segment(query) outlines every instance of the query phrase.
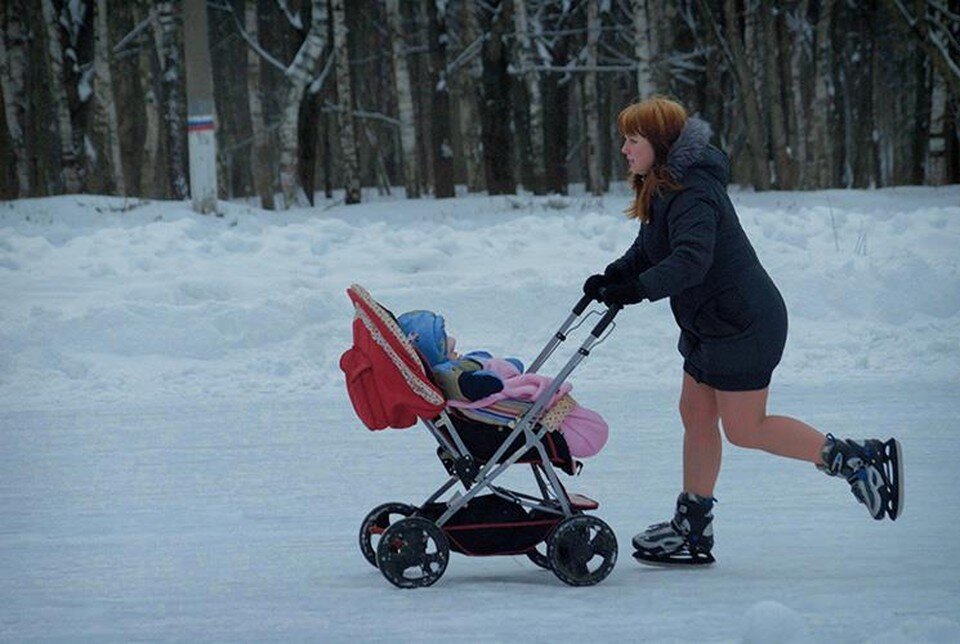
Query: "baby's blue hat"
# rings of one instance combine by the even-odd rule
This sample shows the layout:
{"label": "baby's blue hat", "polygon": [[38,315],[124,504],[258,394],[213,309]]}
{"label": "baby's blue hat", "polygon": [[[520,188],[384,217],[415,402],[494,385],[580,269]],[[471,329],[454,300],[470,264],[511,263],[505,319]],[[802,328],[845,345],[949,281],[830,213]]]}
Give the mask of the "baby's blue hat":
{"label": "baby's blue hat", "polygon": [[446,349],[447,339],[444,326],[444,318],[430,311],[419,310],[402,313],[397,319],[401,328],[430,366],[446,361],[447,347]]}

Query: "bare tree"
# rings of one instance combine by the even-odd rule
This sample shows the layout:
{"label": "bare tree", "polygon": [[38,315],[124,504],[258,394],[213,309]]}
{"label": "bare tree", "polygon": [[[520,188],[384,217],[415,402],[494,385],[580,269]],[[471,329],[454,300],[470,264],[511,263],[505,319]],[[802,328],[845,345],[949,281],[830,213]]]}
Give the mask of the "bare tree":
{"label": "bare tree", "polygon": [[386,0],[386,12],[392,50],[393,66],[393,74],[397,97],[400,126],[400,137],[403,172],[407,198],[420,198],[420,190],[416,138],[416,128],[412,87],[407,62],[407,56],[399,4],[399,0]]}
{"label": "bare tree", "polygon": [[601,22],[599,14],[598,0],[587,0],[587,24],[586,71],[583,78],[583,104],[586,120],[586,132],[587,190],[596,196],[602,194],[605,188],[602,169],[602,159],[599,122],[600,114],[597,83],[597,71],[598,45],[601,28]]}
{"label": "bare tree", "polygon": [[[356,137],[353,119],[353,100],[349,64],[349,53],[347,41],[347,28],[343,0],[332,0],[332,9],[338,102],[339,107],[338,116],[340,127],[340,142],[343,164],[344,181],[346,193],[345,200],[347,204],[359,203],[361,199]],[[314,8],[323,3],[321,0],[315,0]]]}
{"label": "bare tree", "polygon": [[758,10],[762,28],[762,38],[764,54],[763,75],[764,92],[770,116],[770,144],[773,153],[776,171],[776,186],[782,190],[791,190],[794,186],[793,158],[792,160],[787,135],[787,127],[783,99],[780,57],[780,42],[777,36],[777,16],[779,12],[773,6],[761,5]]}
{"label": "bare tree", "polygon": [[642,100],[648,98],[655,93],[654,74],[651,46],[651,26],[648,16],[648,5],[657,3],[650,3],[646,0],[632,0],[631,4],[633,20],[634,54],[637,66],[636,77],[637,99]]}
{"label": "bare tree", "polygon": [[[270,159],[270,143],[265,125],[262,95],[262,87],[261,58],[254,48],[248,47],[246,51],[247,57],[247,92],[253,142],[253,152],[250,156],[251,172],[256,190],[263,208],[270,210],[275,210],[273,169]],[[246,32],[256,42],[259,32],[257,2],[246,2],[244,18]]]}
{"label": "bare tree", "polygon": [[44,19],[45,35],[50,75],[48,86],[51,95],[56,116],[63,187],[67,193],[76,193],[80,191],[82,174],[80,167],[80,160],[76,150],[76,146],[68,99],[65,89],[64,64],[61,42],[61,31],[59,15],[55,9],[52,0],[42,0],[41,5]]}
{"label": "bare tree", "polygon": [[831,66],[833,62],[832,32],[834,0],[821,0],[816,28],[816,53],[815,92],[812,111],[811,146],[815,156],[814,163],[816,170],[816,186],[821,187],[834,187],[834,148],[831,136],[831,127],[834,87]]}
{"label": "bare tree", "polygon": [[94,68],[95,72],[94,93],[94,128],[96,136],[100,140],[104,154],[101,167],[105,170],[104,175],[109,178],[110,187],[118,194],[125,195],[127,191],[120,151],[119,129],[110,62],[111,58],[108,25],[108,14],[106,0],[97,0],[95,15],[94,42]]}
{"label": "bare tree", "polygon": [[163,1],[156,4],[156,15],[157,27],[154,31],[160,68],[160,74],[162,90],[163,136],[167,161],[168,193],[175,199],[186,199],[189,195],[187,175],[186,140],[186,107],[184,99],[184,81],[182,57],[182,33],[173,2]]}
{"label": "bare tree", "polygon": [[434,197],[439,198],[449,198],[455,195],[453,171],[453,149],[451,140],[450,93],[446,70],[447,62],[447,33],[446,2],[434,0],[425,0],[427,6],[428,26],[428,41],[431,54],[432,108],[431,124],[434,177]]}
{"label": "bare tree", "polygon": [[[26,40],[25,26],[12,4],[0,9],[0,19],[4,20],[0,34],[0,87],[3,97],[5,119],[15,164],[18,197],[23,198],[32,196],[32,185],[24,134],[27,98],[25,89],[26,59],[24,44]],[[6,45],[9,38],[10,44]]]}
{"label": "bare tree", "polygon": [[532,185],[527,187],[537,194],[545,194],[545,169],[543,105],[539,74],[534,67],[535,52],[531,36],[526,4],[525,0],[516,0],[514,10],[516,41],[515,55],[518,63],[518,67],[526,88],[528,105],[532,169]]}
{"label": "bare tree", "polygon": [[[324,48],[328,24],[327,6],[325,0],[313,0],[311,7],[311,22],[309,30],[294,59],[285,72],[286,84],[281,105],[281,115],[278,129],[280,170],[280,182],[284,200],[284,207],[288,208],[296,204],[304,205],[308,203],[298,180],[298,119],[305,91],[315,78],[319,60]],[[352,148],[344,150],[345,164],[353,163],[353,176],[348,186],[347,202],[352,204],[354,195],[359,201],[359,182],[356,178],[356,163],[355,142]],[[334,18],[334,36],[337,43],[342,39],[345,47],[345,25],[337,23],[338,14],[342,20],[343,5],[342,0],[332,2]],[[354,141],[352,122],[342,125],[341,132],[349,129],[350,139]],[[338,88],[340,83],[340,64],[338,60]],[[346,91],[349,100],[349,87]]]}
{"label": "bare tree", "polygon": [[476,3],[471,0],[464,0],[460,3],[463,40],[466,44],[456,61],[450,65],[458,64],[463,66],[463,72],[454,75],[458,97],[458,117],[464,152],[468,192],[477,192],[485,189],[485,179],[483,160],[482,118],[480,112],[480,85],[483,73],[481,58],[483,36],[480,31],[476,13],[478,9]]}

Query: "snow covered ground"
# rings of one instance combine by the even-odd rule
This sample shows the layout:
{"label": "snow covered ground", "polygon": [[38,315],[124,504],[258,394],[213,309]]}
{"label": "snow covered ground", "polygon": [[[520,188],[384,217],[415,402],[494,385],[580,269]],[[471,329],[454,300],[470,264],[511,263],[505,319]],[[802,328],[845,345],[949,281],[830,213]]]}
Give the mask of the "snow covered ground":
{"label": "snow covered ground", "polygon": [[[772,389],[771,408],[840,435],[901,438],[908,475],[906,513],[897,523],[873,523],[843,485],[802,464],[728,447],[718,489],[716,567],[694,571],[641,568],[628,557],[633,531],[667,517],[679,487],[680,426],[676,405],[680,376],[675,327],[666,304],[633,306],[618,317],[616,330],[571,377],[578,400],[603,414],[611,426],[610,444],[568,486],[602,501],[598,513],[618,534],[622,556],[611,576],[597,587],[570,589],[523,558],[452,558],[444,578],[431,589],[397,591],[361,558],[355,542],[359,523],[369,509],[383,501],[421,502],[443,479],[429,437],[419,429],[373,433],[363,430],[347,402],[336,360],[348,344],[351,310],[343,289],[357,281],[392,310],[438,308],[461,347],[532,359],[576,302],[582,280],[619,254],[633,239],[636,227],[620,215],[629,198],[622,190],[596,197],[467,196],[443,201],[373,197],[361,207],[322,202],[316,209],[275,214],[240,204],[223,204],[223,218],[195,216],[186,204],[78,196],[0,203],[0,617],[0,640],[372,640],[547,641],[561,636],[602,640],[960,642],[960,541],[956,537],[960,481],[960,187],[954,187],[734,195],[744,226],[791,309],[790,338]],[[571,347],[563,348],[544,370],[558,369]],[[510,473],[523,486],[526,471]]]}

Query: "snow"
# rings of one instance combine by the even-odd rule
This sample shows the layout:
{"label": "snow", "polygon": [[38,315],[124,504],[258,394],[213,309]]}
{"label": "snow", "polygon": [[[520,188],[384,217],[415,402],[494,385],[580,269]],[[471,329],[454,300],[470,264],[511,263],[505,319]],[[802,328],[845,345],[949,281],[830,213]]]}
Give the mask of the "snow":
{"label": "snow", "polygon": [[[618,533],[621,557],[609,578],[594,588],[569,588],[522,557],[452,558],[444,577],[430,589],[399,592],[363,560],[355,543],[365,512],[384,501],[421,502],[445,480],[426,431],[366,432],[351,410],[336,361],[348,344],[352,310],[343,290],[356,281],[393,311],[430,307],[443,313],[459,347],[532,359],[567,315],[583,279],[623,252],[636,230],[621,214],[630,197],[620,187],[602,197],[462,196],[448,201],[367,195],[359,207],[321,199],[316,208],[271,214],[242,203],[221,203],[222,217],[195,216],[186,202],[150,202],[91,196],[70,196],[0,203],[0,594],[0,639],[128,641],[133,639],[498,641],[566,636],[606,640],[942,642],[960,641],[960,542],[955,537],[960,481],[957,389],[960,382],[960,186],[800,193],[732,192],[746,230],[789,305],[791,330],[784,361],[775,375],[769,407],[842,436],[896,436],[902,440],[908,476],[905,515],[895,523],[873,523],[840,481],[822,476],[813,467],[727,446],[717,493],[717,566],[703,571],[642,568],[629,558],[632,533],[667,516],[679,488],[680,423],[676,409],[680,371],[674,323],[665,302],[631,307],[572,377],[576,399],[603,414],[611,427],[610,443],[567,485],[602,502],[596,513]],[[558,371],[574,348],[564,345],[542,372]],[[507,479],[522,489],[531,477],[518,467]]]}

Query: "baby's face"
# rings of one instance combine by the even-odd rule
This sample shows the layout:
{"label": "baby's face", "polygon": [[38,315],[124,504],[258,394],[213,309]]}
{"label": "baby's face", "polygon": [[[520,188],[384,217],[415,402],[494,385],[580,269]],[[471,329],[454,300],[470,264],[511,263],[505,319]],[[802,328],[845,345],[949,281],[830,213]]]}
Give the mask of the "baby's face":
{"label": "baby's face", "polygon": [[455,337],[447,335],[446,344],[446,354],[448,359],[453,360],[459,359],[460,355],[455,351],[456,341]]}

